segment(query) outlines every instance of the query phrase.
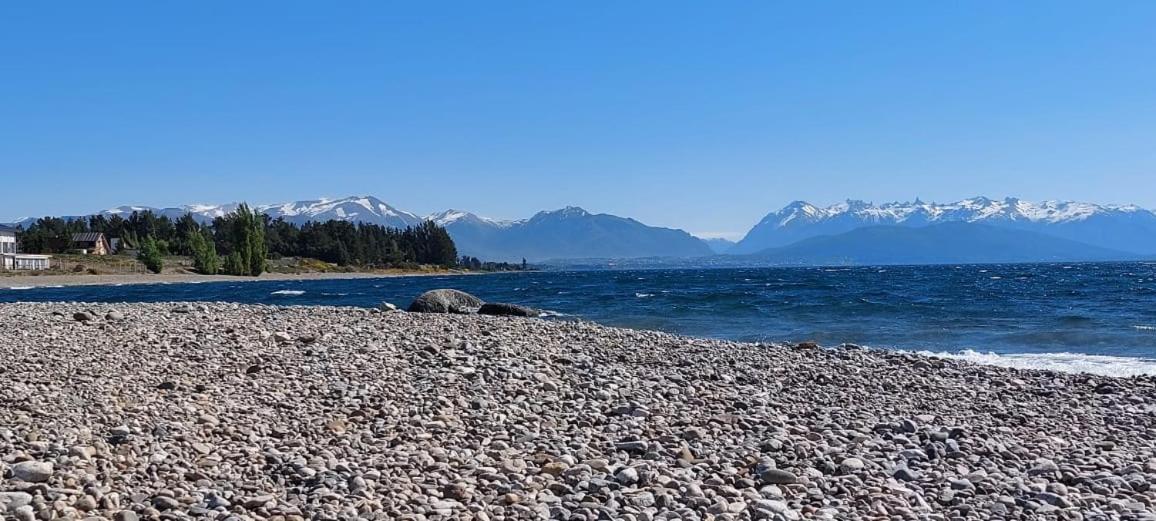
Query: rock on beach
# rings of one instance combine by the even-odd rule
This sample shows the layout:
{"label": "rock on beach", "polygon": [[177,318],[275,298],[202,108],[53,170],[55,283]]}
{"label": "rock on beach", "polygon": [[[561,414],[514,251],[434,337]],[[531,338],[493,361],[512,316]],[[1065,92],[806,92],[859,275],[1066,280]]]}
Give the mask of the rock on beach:
{"label": "rock on beach", "polygon": [[539,316],[540,312],[534,309],[528,307],[515,304],[503,303],[485,303],[478,309],[477,313],[482,315],[505,316],[530,317],[535,317]]}
{"label": "rock on beach", "polygon": [[[110,310],[97,304],[1,303],[0,394],[0,516],[5,519],[210,520],[558,520],[1035,519],[1089,520],[1156,519],[1156,377],[1111,378],[980,366],[958,361],[846,347],[800,349],[793,345],[736,343],[598,326],[590,323],[517,320],[482,315],[383,313],[370,309],[197,303],[117,304],[117,327],[104,327]],[[445,295],[444,309],[475,302]],[[83,312],[95,320],[61,320]]]}
{"label": "rock on beach", "polygon": [[465,314],[477,312],[483,305],[484,301],[468,293],[459,290],[449,289],[434,289],[426,292],[417,297],[410,305],[406,311],[421,313],[442,313]]}

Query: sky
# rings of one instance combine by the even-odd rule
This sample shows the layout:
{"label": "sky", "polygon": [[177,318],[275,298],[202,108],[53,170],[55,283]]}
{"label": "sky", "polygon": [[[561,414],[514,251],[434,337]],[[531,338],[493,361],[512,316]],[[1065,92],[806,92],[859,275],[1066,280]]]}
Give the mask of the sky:
{"label": "sky", "polygon": [[523,218],[541,210],[573,205],[711,236],[739,237],[765,214],[798,199],[826,205],[846,199],[952,201],[977,195],[1156,205],[1156,1],[787,2],[682,2],[676,1],[306,2],[282,1],[4,2],[0,11],[0,222],[26,216],[80,214],[124,204],[158,206],[239,201],[261,204],[368,193],[419,215],[455,207],[495,218]]}

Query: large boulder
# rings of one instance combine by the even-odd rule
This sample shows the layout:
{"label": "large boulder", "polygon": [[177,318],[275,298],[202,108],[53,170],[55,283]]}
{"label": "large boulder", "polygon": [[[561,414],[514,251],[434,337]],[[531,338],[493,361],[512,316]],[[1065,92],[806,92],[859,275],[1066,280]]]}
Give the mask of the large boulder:
{"label": "large boulder", "polygon": [[474,296],[462,291],[451,289],[437,289],[425,292],[414,300],[408,308],[408,312],[431,313],[455,313],[459,314],[474,313],[483,306],[484,301]]}
{"label": "large boulder", "polygon": [[478,314],[501,316],[534,317],[539,316],[539,312],[534,309],[514,304],[504,303],[485,303],[478,309]]}

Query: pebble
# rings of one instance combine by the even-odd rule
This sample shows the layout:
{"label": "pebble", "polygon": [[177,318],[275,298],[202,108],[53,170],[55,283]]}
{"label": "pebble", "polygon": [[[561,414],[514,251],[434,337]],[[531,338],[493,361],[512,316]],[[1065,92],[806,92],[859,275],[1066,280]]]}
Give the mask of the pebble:
{"label": "pebble", "polygon": [[630,486],[639,482],[639,473],[634,467],[625,467],[617,472],[615,475],[615,480],[625,486]]}
{"label": "pebble", "polygon": [[30,504],[33,500],[33,496],[25,492],[14,491],[10,492],[0,492],[0,513],[7,511],[13,511],[17,508]]}
{"label": "pebble", "polygon": [[796,483],[798,479],[794,473],[778,469],[767,469],[759,474],[760,479],[765,483],[770,484],[792,484]]}
{"label": "pebble", "polygon": [[24,461],[12,465],[11,472],[14,479],[31,483],[38,483],[47,482],[53,476],[54,470],[54,466],[52,463],[36,461]]}
{"label": "pebble", "polygon": [[[0,328],[9,333],[0,349],[0,431],[0,502],[3,519],[290,521],[356,519],[421,521],[530,519],[667,521],[674,520],[927,519],[941,521],[992,519],[1156,519],[1156,486],[1156,377],[1114,378],[972,365],[966,362],[879,350],[737,343],[597,326],[588,322],[466,315],[430,315],[331,307],[288,307],[218,303],[117,304],[116,314],[92,304],[0,303]],[[66,318],[94,310],[117,327],[85,327]]]}

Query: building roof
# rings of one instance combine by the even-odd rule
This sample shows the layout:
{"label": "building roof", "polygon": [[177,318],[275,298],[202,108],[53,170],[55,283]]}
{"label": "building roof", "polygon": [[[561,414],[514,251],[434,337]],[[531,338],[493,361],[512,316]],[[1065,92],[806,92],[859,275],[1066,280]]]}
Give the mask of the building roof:
{"label": "building roof", "polygon": [[72,236],[72,242],[98,242],[104,238],[104,234],[100,232],[87,232],[83,233],[77,233]]}

